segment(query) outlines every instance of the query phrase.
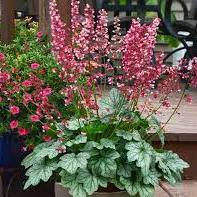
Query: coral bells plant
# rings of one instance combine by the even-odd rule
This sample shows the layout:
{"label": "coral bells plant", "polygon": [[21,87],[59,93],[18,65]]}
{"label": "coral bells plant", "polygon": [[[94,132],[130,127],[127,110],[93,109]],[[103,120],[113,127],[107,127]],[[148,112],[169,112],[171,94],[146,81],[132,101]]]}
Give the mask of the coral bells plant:
{"label": "coral bells plant", "polygon": [[[189,62],[182,60],[179,65],[170,67],[163,64],[163,53],[153,59],[153,50],[155,46],[158,26],[161,21],[157,18],[150,24],[140,24],[140,20],[134,18],[131,23],[131,27],[126,36],[122,36],[118,19],[115,19],[114,34],[110,41],[107,26],[107,13],[103,10],[99,11],[98,20],[95,22],[94,10],[87,4],[83,16],[79,14],[79,1],[72,0],[72,24],[70,28],[61,21],[55,0],[51,0],[50,7],[52,42],[52,51],[61,67],[59,77],[67,85],[61,89],[61,94],[64,98],[64,110],[73,109],[70,117],[56,121],[56,136],[52,139],[46,137],[46,142],[36,146],[33,152],[25,158],[22,164],[27,170],[26,174],[28,178],[24,189],[38,184],[42,181],[46,182],[53,178],[67,188],[73,197],[85,197],[110,186],[116,191],[122,190],[127,192],[130,196],[150,197],[154,195],[155,186],[159,184],[162,179],[174,184],[180,180],[183,169],[190,167],[176,153],[159,148],[155,148],[151,143],[156,134],[164,145],[164,135],[165,127],[178,108],[183,98],[189,98],[184,91],[190,86],[196,86],[196,59]],[[160,108],[171,108],[170,98],[175,92],[180,96],[180,100],[166,123],[160,123],[157,117]],[[51,93],[50,89],[41,89],[38,100],[44,95],[44,102]],[[30,117],[33,122],[39,121],[41,107],[36,115]],[[48,125],[43,125],[43,128],[48,129]],[[27,101],[32,100],[27,95]],[[184,79],[186,83],[180,83]]]}

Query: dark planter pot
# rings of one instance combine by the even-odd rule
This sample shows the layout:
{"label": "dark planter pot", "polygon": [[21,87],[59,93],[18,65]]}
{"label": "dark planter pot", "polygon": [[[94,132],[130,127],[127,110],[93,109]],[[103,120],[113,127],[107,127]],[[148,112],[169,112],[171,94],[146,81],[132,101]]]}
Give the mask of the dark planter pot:
{"label": "dark planter pot", "polygon": [[[90,196],[95,197],[129,197],[128,193],[124,192],[113,192],[109,193],[95,192],[96,193]],[[67,190],[58,183],[56,183],[55,186],[55,197],[73,197],[69,194],[68,190]]]}
{"label": "dark planter pot", "polygon": [[19,139],[18,138],[17,134],[9,132],[5,133],[0,135],[0,167],[5,168],[16,168],[21,165],[20,164],[20,163],[23,157],[22,149],[22,145]]}

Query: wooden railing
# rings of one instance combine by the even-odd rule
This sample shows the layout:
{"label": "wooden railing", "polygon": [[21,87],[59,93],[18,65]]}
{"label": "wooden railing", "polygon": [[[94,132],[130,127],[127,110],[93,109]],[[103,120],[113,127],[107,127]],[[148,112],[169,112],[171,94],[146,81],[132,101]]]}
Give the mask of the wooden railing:
{"label": "wooden railing", "polygon": [[[15,27],[14,23],[16,7],[16,0],[0,0],[1,6],[1,21],[0,36],[0,40],[4,43],[8,43],[13,39],[14,35],[14,31]],[[49,6],[49,0],[36,0],[35,3],[38,3],[39,10],[37,14],[38,14],[39,22],[39,27],[40,31],[45,32],[43,33],[50,32],[50,24],[48,8]],[[59,10],[63,21],[67,23],[69,26],[70,22],[71,4],[71,0],[65,0],[67,1],[61,0],[57,0]],[[80,10],[82,11],[86,3],[92,5],[95,0],[81,0],[81,8]],[[66,6],[65,4],[66,1]]]}

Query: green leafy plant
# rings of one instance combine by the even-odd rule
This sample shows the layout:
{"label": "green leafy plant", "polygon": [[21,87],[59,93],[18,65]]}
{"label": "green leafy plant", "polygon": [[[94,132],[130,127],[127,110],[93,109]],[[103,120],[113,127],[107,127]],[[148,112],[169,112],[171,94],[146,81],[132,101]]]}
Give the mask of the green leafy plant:
{"label": "green leafy plant", "polygon": [[[106,97],[100,100],[99,109],[101,113],[106,107],[110,107],[109,111],[102,115],[101,119],[83,120],[85,119],[71,119],[65,126],[57,122],[57,129],[62,131],[59,135],[59,139],[44,143],[37,146],[32,153],[25,158],[22,164],[27,170],[26,174],[28,179],[25,185],[25,189],[31,186],[35,186],[42,181],[47,182],[54,177],[61,182],[62,185],[67,188],[72,196],[77,197],[85,197],[94,193],[100,188],[106,188],[110,183],[120,190],[126,190],[132,196],[138,194],[142,197],[149,197],[154,196],[154,187],[159,184],[159,181],[164,179],[174,184],[181,180],[181,174],[184,168],[189,168],[188,164],[179,158],[175,153],[161,149],[157,149],[148,142],[152,135],[147,133],[153,125],[151,120],[146,120],[137,112],[132,111],[129,107],[128,103],[124,97],[117,89],[112,89]],[[151,118],[154,120],[154,124],[158,123],[155,118]]]}
{"label": "green leafy plant", "polygon": [[[9,132],[9,131],[18,132],[25,140],[25,147],[31,148],[40,143],[44,140],[48,140],[54,136],[53,125],[52,127],[50,119],[56,119],[67,116],[68,112],[65,113],[60,110],[64,107],[63,98],[59,92],[66,84],[59,77],[59,73],[60,67],[51,52],[51,45],[48,40],[47,35],[43,35],[42,32],[38,32],[38,24],[30,21],[30,19],[20,20],[16,21],[16,35],[14,40],[8,45],[0,44],[0,51],[4,58],[0,63],[0,73],[6,73],[8,77],[6,81],[1,84],[0,91],[0,133]],[[10,113],[10,109],[13,105],[20,110],[17,114]],[[48,91],[48,96],[44,96],[42,102],[37,100],[42,97],[40,92],[44,91]],[[31,115],[35,115],[39,116],[38,120],[32,124]],[[37,65],[36,69],[32,67]],[[45,112],[43,111],[45,107]]]}
{"label": "green leafy plant", "polygon": [[[71,30],[63,23],[57,9],[56,1],[52,0],[50,4],[51,24],[52,51],[61,67],[60,78],[66,84],[59,93],[64,99],[64,106],[62,110],[68,116],[52,120],[54,136],[50,141],[39,144],[24,160],[22,164],[27,170],[26,174],[28,178],[25,184],[25,189],[38,184],[43,181],[54,180],[61,183],[63,187],[67,188],[73,197],[85,197],[112,185],[115,191],[127,191],[130,196],[150,197],[154,196],[155,187],[162,179],[174,184],[180,180],[184,169],[190,166],[176,154],[163,148],[164,142],[164,129],[179,107],[183,98],[186,98],[185,89],[190,86],[196,88],[197,80],[196,71],[197,67],[192,65],[197,65],[195,59],[190,62],[184,61],[177,66],[171,68],[163,63],[163,55],[158,55],[153,62],[153,50],[155,46],[158,27],[161,20],[157,18],[150,24],[140,24],[139,20],[132,19],[132,26],[123,39],[121,35],[119,20],[115,19],[113,35],[110,43],[107,26],[107,14],[103,9],[99,13],[98,20],[95,24],[94,11],[88,4],[84,11],[84,17],[79,16],[79,1],[72,0],[72,19]],[[161,108],[168,109],[172,107],[173,111],[166,122],[160,123],[156,116]],[[171,106],[169,99],[173,93],[180,94],[180,99],[175,107]],[[155,147],[152,142],[156,135],[161,141],[161,148]],[[187,78],[189,83],[184,86],[180,83],[182,78]],[[181,70],[189,70],[186,75]]]}

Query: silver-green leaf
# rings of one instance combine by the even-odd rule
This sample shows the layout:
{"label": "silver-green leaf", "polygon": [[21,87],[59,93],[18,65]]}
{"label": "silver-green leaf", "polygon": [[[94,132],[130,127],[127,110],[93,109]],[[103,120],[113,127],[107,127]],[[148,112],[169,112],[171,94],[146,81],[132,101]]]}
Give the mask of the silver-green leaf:
{"label": "silver-green leaf", "polygon": [[58,165],[65,170],[71,174],[77,173],[76,172],[78,168],[85,169],[87,166],[87,161],[90,157],[91,156],[87,153],[83,152],[76,155],[74,153],[68,154],[65,155],[60,158],[61,161],[60,161]]}
{"label": "silver-green leaf", "polygon": [[152,155],[154,150],[152,146],[144,141],[140,142],[131,142],[127,143],[125,147],[128,151],[127,154],[127,158],[129,162],[131,162],[136,161],[136,165],[141,168],[142,173],[145,175],[149,173],[149,170],[152,159]]}
{"label": "silver-green leaf", "polygon": [[42,163],[38,164],[36,164],[31,167],[27,170],[26,175],[27,176],[29,177],[25,184],[24,189],[26,189],[32,185],[32,186],[36,186],[37,185],[42,181],[47,182],[52,175],[54,170],[56,170],[58,166],[57,167],[57,163],[58,162],[50,160],[52,161],[45,162],[43,161]]}

